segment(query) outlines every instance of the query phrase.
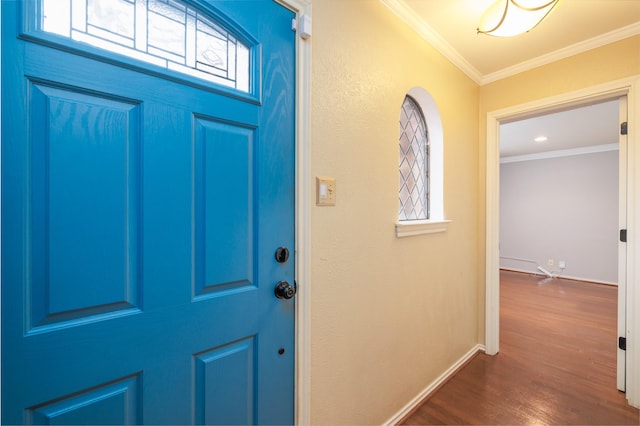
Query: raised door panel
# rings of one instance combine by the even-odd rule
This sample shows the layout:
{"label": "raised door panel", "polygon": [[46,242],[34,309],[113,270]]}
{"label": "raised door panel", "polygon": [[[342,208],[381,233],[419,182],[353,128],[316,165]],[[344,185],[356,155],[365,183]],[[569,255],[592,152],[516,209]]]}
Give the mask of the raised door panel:
{"label": "raised door panel", "polygon": [[195,292],[196,297],[224,290],[256,284],[254,269],[255,255],[255,201],[254,197],[255,163],[255,129],[249,127],[198,117],[195,120],[194,142],[195,246],[196,287]]}
{"label": "raised door panel", "polygon": [[80,92],[71,88],[53,87],[31,83],[29,147],[28,213],[30,221],[27,233],[29,240],[27,255],[30,279],[30,314],[28,332],[42,332],[52,325],[57,326],[92,319],[97,315],[129,312],[140,307],[139,253],[140,135],[140,109],[138,105]]}

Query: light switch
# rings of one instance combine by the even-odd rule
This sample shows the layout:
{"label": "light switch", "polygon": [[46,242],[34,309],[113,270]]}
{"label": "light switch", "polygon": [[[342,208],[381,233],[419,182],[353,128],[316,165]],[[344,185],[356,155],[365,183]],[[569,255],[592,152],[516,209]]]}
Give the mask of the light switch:
{"label": "light switch", "polygon": [[316,205],[321,206],[336,206],[336,182],[335,178],[321,177],[316,177]]}

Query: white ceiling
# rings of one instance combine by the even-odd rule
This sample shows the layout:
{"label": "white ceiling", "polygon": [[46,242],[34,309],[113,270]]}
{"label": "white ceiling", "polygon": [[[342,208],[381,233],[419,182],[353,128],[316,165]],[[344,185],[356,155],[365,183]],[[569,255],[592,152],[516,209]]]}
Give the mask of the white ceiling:
{"label": "white ceiling", "polygon": [[[550,151],[583,150],[586,146],[590,149],[618,143],[619,137],[619,103],[618,99],[581,107],[500,125],[500,157],[510,157],[527,155]],[[547,136],[547,141],[537,143],[534,139],[540,136]]]}
{"label": "white ceiling", "polygon": [[543,22],[528,33],[509,38],[494,37],[480,34],[476,31],[481,14],[497,0],[380,0],[403,19],[473,79],[482,84],[546,63],[635,35],[640,34],[640,0],[561,0]]}
{"label": "white ceiling", "polygon": [[[497,0],[380,0],[438,50],[472,79],[481,85],[607,44],[640,34],[640,0],[561,0],[548,17],[530,32],[510,38],[501,38],[478,34],[476,30],[481,14]],[[573,149],[577,147],[616,143],[619,125],[618,112],[618,102],[614,101],[501,125],[501,156],[512,156],[528,154],[541,151]],[[532,139],[543,134],[549,138],[546,143],[535,143]]]}

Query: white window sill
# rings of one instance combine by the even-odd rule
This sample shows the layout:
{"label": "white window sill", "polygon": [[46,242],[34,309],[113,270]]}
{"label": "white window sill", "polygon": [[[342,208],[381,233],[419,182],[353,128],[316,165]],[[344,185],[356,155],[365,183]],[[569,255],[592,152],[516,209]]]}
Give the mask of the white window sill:
{"label": "white window sill", "polygon": [[396,236],[399,238],[427,234],[446,232],[448,229],[448,224],[452,221],[448,220],[413,220],[411,221],[400,221],[396,223]]}

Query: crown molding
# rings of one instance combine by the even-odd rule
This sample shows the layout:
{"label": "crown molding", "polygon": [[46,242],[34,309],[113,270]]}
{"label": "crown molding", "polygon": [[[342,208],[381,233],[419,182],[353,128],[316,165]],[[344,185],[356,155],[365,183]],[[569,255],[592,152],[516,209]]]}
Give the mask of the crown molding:
{"label": "crown molding", "polygon": [[500,163],[502,164],[535,160],[555,158],[561,157],[581,155],[619,150],[619,143],[613,143],[611,144],[607,144],[583,147],[571,149],[550,151],[538,153],[514,156],[500,158]]}
{"label": "crown molding", "polygon": [[638,22],[601,35],[537,57],[503,69],[496,72],[484,75],[480,79],[480,84],[483,85],[544,65],[600,47],[612,43],[640,34],[640,22]]}
{"label": "crown molding", "polygon": [[396,15],[451,62],[476,83],[481,84],[482,76],[480,72],[470,63],[438,33],[422,19],[418,17],[415,11],[411,8],[402,0],[378,0]]}
{"label": "crown molding", "polygon": [[483,85],[518,74],[525,71],[547,64],[636,35],[640,35],[640,22],[629,25],[604,34],[537,57],[503,69],[495,72],[483,75],[437,32],[422,19],[402,0],[378,0],[396,15],[464,73],[479,85]]}

